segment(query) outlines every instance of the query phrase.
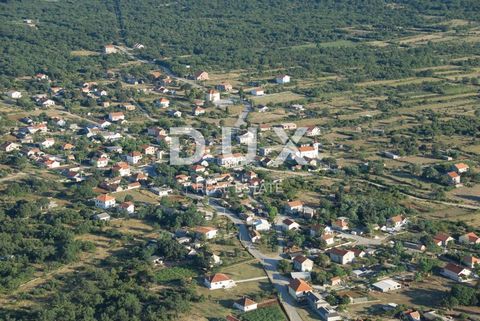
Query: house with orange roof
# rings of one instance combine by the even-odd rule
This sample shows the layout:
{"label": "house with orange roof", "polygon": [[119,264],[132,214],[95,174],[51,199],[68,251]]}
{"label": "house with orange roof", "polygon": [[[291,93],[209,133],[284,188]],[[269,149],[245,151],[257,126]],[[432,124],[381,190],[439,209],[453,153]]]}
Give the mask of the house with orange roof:
{"label": "house with orange roof", "polygon": [[124,176],[129,176],[130,174],[130,169],[129,165],[125,162],[119,162],[113,166],[112,169],[113,172],[123,177]]}
{"label": "house with orange roof", "polygon": [[464,244],[474,244],[472,245],[479,244],[480,242],[480,238],[473,232],[469,232],[459,237],[459,243]]}
{"label": "house with orange roof", "polygon": [[442,232],[438,232],[433,238],[433,242],[438,246],[442,246],[444,247],[448,245],[448,243],[454,241],[454,238],[447,234]]}
{"label": "house with orange roof", "polygon": [[203,237],[207,240],[215,238],[219,230],[213,227],[203,226],[199,226],[194,229],[196,235],[202,237]]}
{"label": "house with orange roof", "polygon": [[116,199],[113,197],[107,194],[102,194],[98,196],[97,196],[95,200],[95,206],[103,209],[106,209],[114,207],[116,204]]}
{"label": "house with orange roof", "polygon": [[221,273],[215,273],[215,274],[208,276],[204,277],[204,282],[205,286],[211,290],[222,289],[226,289],[234,287],[236,285],[235,281],[225,274]]}
{"label": "house with orange roof", "polygon": [[294,214],[302,212],[304,204],[303,202],[298,200],[293,200],[295,201],[290,201],[286,203],[285,209],[286,213],[290,214]]}
{"label": "house with orange roof", "polygon": [[341,217],[332,222],[332,229],[340,231],[344,231],[349,229],[348,219],[343,217]]}
{"label": "house with orange roof", "polygon": [[453,171],[449,172],[446,175],[449,185],[457,185],[461,183],[461,177],[457,172]]}
{"label": "house with orange roof", "polygon": [[168,108],[170,103],[169,99],[168,99],[164,97],[160,98],[157,102],[158,106],[162,108]]}
{"label": "house with orange roof", "polygon": [[480,264],[480,259],[476,257],[471,255],[467,255],[462,258],[462,263],[470,268],[475,268],[476,266],[476,265]]}
{"label": "house with orange roof", "polygon": [[452,169],[458,173],[458,174],[462,174],[463,173],[468,172],[469,168],[470,167],[466,164],[464,163],[456,163],[458,164],[454,164]]}
{"label": "house with orange roof", "polygon": [[134,151],[127,154],[126,159],[128,163],[134,165],[140,162],[140,161],[143,157],[141,153],[137,151]]}
{"label": "house with orange roof", "polygon": [[121,121],[125,120],[125,117],[123,112],[112,112],[108,114],[108,119],[113,122]]}
{"label": "house with orange roof", "polygon": [[288,290],[290,295],[297,300],[302,298],[308,293],[313,291],[311,286],[308,283],[301,279],[296,278],[291,280],[288,286]]}
{"label": "house with orange roof", "polygon": [[421,314],[417,311],[408,310],[403,313],[406,318],[411,321],[420,321],[421,319]]}
{"label": "house with orange roof", "polygon": [[406,224],[407,222],[406,218],[402,215],[397,215],[392,217],[387,220],[387,224],[389,227],[397,229],[400,228]]}
{"label": "house with orange roof", "polygon": [[256,302],[249,298],[245,296],[243,298],[239,300],[234,303],[233,307],[241,311],[246,312],[254,310],[256,310],[258,306],[257,302]]}

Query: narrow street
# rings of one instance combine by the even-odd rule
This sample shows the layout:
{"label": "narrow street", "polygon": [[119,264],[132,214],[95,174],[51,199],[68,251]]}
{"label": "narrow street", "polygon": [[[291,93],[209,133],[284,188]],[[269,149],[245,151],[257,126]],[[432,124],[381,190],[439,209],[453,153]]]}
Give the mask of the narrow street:
{"label": "narrow street", "polygon": [[228,218],[238,227],[239,233],[239,239],[252,256],[258,259],[264,267],[267,273],[267,276],[278,291],[281,304],[286,312],[290,321],[303,321],[296,308],[296,302],[289,294],[288,289],[289,279],[283,276],[277,269],[278,263],[283,259],[279,255],[272,257],[267,256],[257,250],[252,242],[251,242],[246,224],[233,213],[224,207],[219,205],[217,201],[213,199],[209,199],[209,203],[219,214]]}

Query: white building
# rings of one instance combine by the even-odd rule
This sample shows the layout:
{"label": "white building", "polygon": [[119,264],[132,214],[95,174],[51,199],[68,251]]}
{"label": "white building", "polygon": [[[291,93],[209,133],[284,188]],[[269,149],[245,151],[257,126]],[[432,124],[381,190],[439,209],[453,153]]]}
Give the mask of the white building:
{"label": "white building", "polygon": [[201,236],[208,240],[215,238],[218,232],[219,231],[215,228],[206,226],[200,226],[196,228],[195,229],[195,233],[199,236]]}
{"label": "white building", "polygon": [[213,274],[215,275],[205,277],[204,282],[205,286],[211,290],[220,289],[227,289],[236,286],[236,283],[231,278],[224,274],[220,273]]}
{"label": "white building", "polygon": [[209,91],[206,95],[206,100],[211,102],[215,102],[220,100],[221,99],[220,94],[221,93],[216,90],[212,90],[214,89],[210,90]]}
{"label": "white building", "polygon": [[353,262],[355,258],[355,254],[353,251],[336,248],[334,248],[329,251],[329,253],[331,260],[337,263],[344,265]]}
{"label": "white building", "polygon": [[158,105],[162,108],[168,108],[170,103],[169,99],[165,98],[160,98],[162,99],[158,100]]}
{"label": "white building", "polygon": [[220,166],[229,167],[233,167],[241,165],[246,162],[246,157],[243,155],[239,153],[234,153],[236,154],[225,155],[221,155],[217,157],[217,164]]}
{"label": "white building", "polygon": [[400,289],[401,288],[401,284],[396,282],[391,279],[386,279],[372,284],[373,287],[382,292],[388,292]]}
{"label": "white building", "polygon": [[7,96],[12,99],[18,99],[22,98],[22,93],[20,91],[16,91],[15,90],[7,92]]}
{"label": "white building", "polygon": [[271,226],[271,225],[267,220],[263,219],[258,219],[254,221],[252,225],[256,231],[266,231],[270,230]]}
{"label": "white building", "polygon": [[472,271],[468,269],[458,265],[452,263],[448,263],[443,269],[441,273],[443,275],[446,277],[458,282],[462,282],[467,281],[470,277],[472,273]]}
{"label": "white building", "polygon": [[121,210],[129,214],[133,214],[135,212],[135,208],[133,203],[131,202],[124,202],[120,204],[120,210]]}
{"label": "white building", "polygon": [[293,264],[294,268],[296,271],[305,272],[311,272],[313,269],[313,261],[306,257],[302,255],[298,256],[296,256],[293,260]]}
{"label": "white building", "polygon": [[249,144],[255,142],[256,138],[256,135],[253,133],[249,131],[248,132],[242,135],[238,136],[238,140],[240,144]]}
{"label": "white building", "polygon": [[128,153],[126,157],[127,162],[134,165],[138,163],[139,163],[142,158],[142,154],[140,152],[136,151],[133,152],[129,153]]}
{"label": "white building", "polygon": [[292,280],[291,280],[288,286],[288,290],[290,295],[297,300],[304,297],[307,293],[312,292],[312,288],[311,287],[308,283],[301,279],[294,279]]}
{"label": "white building", "polygon": [[261,96],[265,95],[265,93],[264,89],[260,88],[256,88],[251,90],[251,94],[255,96]]}
{"label": "white building", "polygon": [[99,195],[95,200],[95,206],[103,209],[106,209],[114,207],[116,204],[116,200],[114,197],[110,196],[107,194],[101,194],[103,195]]}
{"label": "white building", "polygon": [[247,297],[243,297],[243,298],[239,300],[234,303],[233,307],[241,311],[246,312],[254,310],[256,310],[258,305],[257,304],[256,302],[252,300]]}
{"label": "white building", "polygon": [[113,113],[109,113],[108,117],[110,121],[117,122],[117,121],[121,121],[125,119],[123,112],[111,112]]}
{"label": "white building", "polygon": [[101,221],[109,221],[110,219],[110,215],[107,213],[101,213],[99,214],[98,214],[94,216],[94,220]]}
{"label": "white building", "polygon": [[289,75],[283,74],[281,75],[277,75],[276,78],[276,83],[281,84],[285,84],[290,82],[291,81],[291,77]]}

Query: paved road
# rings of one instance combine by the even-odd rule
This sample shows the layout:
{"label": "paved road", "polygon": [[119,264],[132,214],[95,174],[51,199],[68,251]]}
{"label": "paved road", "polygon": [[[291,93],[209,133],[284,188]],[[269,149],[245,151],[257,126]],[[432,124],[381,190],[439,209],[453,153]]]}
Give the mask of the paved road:
{"label": "paved road", "polygon": [[256,249],[253,243],[251,242],[246,224],[233,213],[224,207],[218,204],[216,200],[210,198],[210,204],[219,214],[228,218],[238,227],[239,233],[239,238],[243,245],[247,248],[251,255],[258,259],[262,264],[267,272],[267,276],[278,291],[281,302],[287,314],[290,321],[303,321],[296,308],[296,301],[289,295],[287,286],[289,283],[289,279],[280,274],[277,269],[278,264],[282,259],[278,254],[273,257],[267,256]]}
{"label": "paved road", "polygon": [[248,115],[253,109],[252,105],[247,101],[243,101],[244,107],[244,109],[240,114],[234,126],[237,127],[239,127],[243,125],[246,125],[246,120],[248,116]]}

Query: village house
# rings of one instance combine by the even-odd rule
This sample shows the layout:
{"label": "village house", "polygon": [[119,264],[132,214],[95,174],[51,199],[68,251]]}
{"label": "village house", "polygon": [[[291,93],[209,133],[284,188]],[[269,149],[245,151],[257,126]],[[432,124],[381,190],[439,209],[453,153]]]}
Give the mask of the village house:
{"label": "village house", "polygon": [[285,209],[286,213],[291,214],[297,214],[301,212],[303,210],[304,204],[302,201],[296,200],[295,201],[291,201],[286,203]]}
{"label": "village house", "polygon": [[265,95],[265,92],[263,88],[255,88],[250,91],[251,95],[256,96],[261,96]]}
{"label": "village house", "polygon": [[7,96],[11,99],[18,99],[22,98],[22,93],[19,91],[14,90],[7,92]]}
{"label": "village house", "polygon": [[404,226],[407,222],[406,218],[402,215],[397,215],[392,217],[387,220],[387,225],[392,228],[397,229],[399,229]]}
{"label": "village house", "polygon": [[156,127],[150,127],[147,129],[147,133],[149,136],[153,136],[156,137],[160,135],[167,135],[167,131],[165,129],[158,127],[154,126]]}
{"label": "village house", "polygon": [[15,151],[20,149],[21,145],[14,142],[6,142],[2,144],[1,145],[1,150],[8,153],[9,152]]}
{"label": "village house", "polygon": [[297,300],[303,298],[307,293],[312,292],[312,288],[308,283],[301,279],[292,279],[289,284],[288,287],[289,294],[295,299]]}
{"label": "village house", "polygon": [[314,159],[318,158],[318,147],[315,143],[313,146],[302,146],[298,147],[298,152],[295,153],[297,157],[303,158],[307,158]]}
{"label": "village house", "polygon": [[173,191],[170,187],[166,186],[158,187],[154,186],[156,187],[151,187],[150,190],[151,192],[160,197],[165,197],[172,193]]}
{"label": "village house", "polygon": [[109,221],[111,217],[110,216],[108,213],[99,213],[101,214],[96,214],[93,218],[94,220],[99,221]]}
{"label": "village house", "polygon": [[355,260],[355,255],[354,251],[337,248],[334,248],[330,250],[329,249],[328,253],[332,261],[340,264],[343,265],[351,263]]}
{"label": "village house", "polygon": [[195,228],[194,232],[195,230],[196,235],[204,238],[207,240],[209,240],[215,238],[217,235],[218,231],[216,228],[205,226],[200,226],[196,228]]}
{"label": "village house", "polygon": [[141,148],[143,154],[146,155],[150,155],[154,156],[156,151],[156,147],[155,147],[151,145],[143,145],[139,148]]}
{"label": "village house", "polygon": [[237,136],[237,138],[240,144],[250,144],[255,142],[256,140],[256,134],[250,131],[249,131],[245,133],[245,134]]}
{"label": "village house", "polygon": [[305,272],[311,272],[313,269],[313,261],[306,257],[302,255],[294,257],[293,262],[293,266],[296,271]]}
{"label": "village house", "polygon": [[206,276],[204,280],[204,282],[205,286],[211,290],[222,289],[227,289],[236,286],[236,283],[228,276],[222,273],[217,273],[215,274],[210,276]]}
{"label": "village house", "polygon": [[476,265],[480,264],[480,259],[476,257],[471,255],[467,255],[462,258],[462,263],[468,267],[473,269],[474,267],[475,269]]}
{"label": "village house", "polygon": [[412,321],[420,321],[421,319],[421,314],[417,311],[408,310],[403,313],[403,314],[407,320]]}
{"label": "village house", "polygon": [[448,245],[448,243],[454,241],[454,238],[447,234],[442,232],[438,232],[433,238],[433,242],[438,246],[440,246],[444,247]]}
{"label": "village house", "polygon": [[299,230],[300,229],[300,225],[296,222],[292,220],[287,218],[282,221],[282,229],[285,231],[295,230]]}
{"label": "village house", "polygon": [[128,164],[124,162],[119,162],[112,167],[112,171],[120,176],[129,176],[131,171],[130,172],[130,168]]}
{"label": "village house", "polygon": [[163,97],[159,99],[156,103],[157,103],[159,107],[164,108],[168,108],[170,106],[170,102],[169,99]]}
{"label": "village house", "polygon": [[196,73],[195,72],[194,79],[197,81],[202,81],[209,80],[209,74],[205,71],[200,71]]}
{"label": "village house", "polygon": [[275,81],[276,79],[276,83],[281,84],[285,84],[290,82],[291,81],[291,77],[290,76],[285,74],[280,74],[282,75],[277,75]]}
{"label": "village house", "polygon": [[219,101],[221,99],[220,94],[221,93],[216,90],[211,89],[211,90],[208,91],[206,95],[206,101],[213,102]]}
{"label": "village house", "polygon": [[122,202],[119,207],[120,210],[125,212],[129,214],[133,214],[135,212],[135,208],[133,202]]}
{"label": "village house", "polygon": [[349,229],[348,219],[346,218],[341,217],[332,222],[332,229],[339,231],[345,231]]}
{"label": "village house", "polygon": [[335,243],[335,238],[333,233],[325,233],[321,235],[321,239],[325,242],[327,246]]}
{"label": "village house", "polygon": [[221,155],[217,157],[217,163],[219,166],[228,167],[233,167],[238,166],[245,162],[247,158],[243,155],[239,153],[234,153],[236,154],[225,155]]}
{"label": "village house", "polygon": [[267,220],[263,219],[258,219],[254,221],[253,221],[252,225],[256,231],[266,231],[270,230],[271,226],[271,225]]}
{"label": "village house", "polygon": [[310,126],[309,128],[308,126],[306,133],[304,134],[308,137],[313,137],[317,136],[321,134],[321,131],[319,127],[315,126]]}
{"label": "village house", "polygon": [[104,46],[104,53],[107,54],[114,54],[118,52],[117,48],[113,45],[111,44],[109,44]]}
{"label": "village house", "polygon": [[239,300],[234,303],[233,307],[241,311],[246,312],[254,310],[256,310],[258,305],[256,302],[247,297],[243,297],[243,298]]}
{"label": "village house", "polygon": [[457,172],[458,174],[462,174],[463,173],[468,172],[469,168],[469,166],[467,164],[463,163],[458,163],[453,165],[453,170]]}
{"label": "village house", "polygon": [[101,209],[106,209],[110,208],[115,207],[116,203],[116,199],[113,197],[107,194],[103,194],[96,197],[95,202],[96,207],[103,208]]}
{"label": "village house", "polygon": [[45,158],[40,161],[41,164],[48,169],[52,169],[60,167],[60,162],[54,159]]}
{"label": "village house", "polygon": [[459,239],[459,243],[464,244],[474,244],[472,245],[478,244],[480,243],[480,239],[474,232],[470,232],[460,236]]}
{"label": "village house", "polygon": [[225,82],[223,82],[218,85],[217,84],[217,89],[221,91],[228,92],[233,90],[233,86],[229,83]]}
{"label": "village house", "polygon": [[269,131],[272,129],[271,125],[267,124],[260,124],[259,127],[260,132],[264,132]]}
{"label": "village house", "polygon": [[128,163],[134,165],[140,162],[140,159],[141,161],[143,157],[141,153],[137,151],[134,151],[127,154],[126,159]]}
{"label": "village house", "polygon": [[280,123],[280,128],[284,129],[285,130],[295,130],[297,129],[297,125],[294,123],[282,123],[281,125]]}
{"label": "village house", "polygon": [[106,157],[100,157],[99,158],[95,158],[92,160],[92,164],[96,167],[99,168],[103,168],[107,166],[108,166],[109,159]]}
{"label": "village house", "polygon": [[453,171],[446,173],[446,177],[449,185],[457,185],[461,184],[461,177],[457,172]]}
{"label": "village house", "polygon": [[449,263],[442,269],[441,274],[444,276],[458,282],[462,282],[467,281],[472,273],[471,270],[455,264],[453,263]]}
{"label": "village house", "polygon": [[193,108],[193,114],[194,116],[198,116],[202,115],[206,113],[206,110],[203,108],[199,106],[197,106]]}
{"label": "village house", "polygon": [[52,147],[55,143],[55,139],[53,138],[46,138],[46,139],[39,143],[39,147],[44,148],[48,148]]}
{"label": "village house", "polygon": [[108,119],[113,122],[116,122],[125,120],[125,117],[123,112],[113,112],[108,114]]}
{"label": "village house", "polygon": [[69,143],[66,143],[62,145],[62,150],[67,151],[74,149],[75,147],[74,145]]}

